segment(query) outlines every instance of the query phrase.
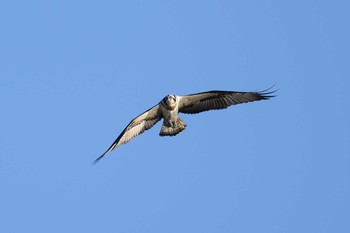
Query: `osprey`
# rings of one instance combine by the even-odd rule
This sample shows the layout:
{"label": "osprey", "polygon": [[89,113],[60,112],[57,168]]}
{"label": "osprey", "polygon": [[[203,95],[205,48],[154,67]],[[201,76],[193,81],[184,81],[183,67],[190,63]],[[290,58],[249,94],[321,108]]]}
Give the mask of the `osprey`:
{"label": "osprey", "polygon": [[187,126],[185,122],[179,117],[178,113],[193,114],[211,110],[224,109],[232,105],[268,99],[275,96],[271,95],[276,91],[268,91],[272,88],[258,92],[217,91],[216,90],[181,96],[174,95],[170,94],[166,96],[157,104],[132,120],[113,143],[100,157],[95,160],[93,164],[97,163],[100,159],[113,150],[123,144],[125,144],[135,137],[154,126],[159,121],[163,118],[163,123],[159,135],[162,136],[174,136],[183,131]]}

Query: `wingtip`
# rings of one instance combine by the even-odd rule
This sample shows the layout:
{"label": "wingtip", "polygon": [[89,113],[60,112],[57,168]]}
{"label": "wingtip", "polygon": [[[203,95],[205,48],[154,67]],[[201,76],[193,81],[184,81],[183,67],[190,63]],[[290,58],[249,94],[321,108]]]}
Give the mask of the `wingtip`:
{"label": "wingtip", "polygon": [[[108,150],[103,153],[102,155],[92,162],[92,165],[94,165],[100,161],[103,157],[116,148],[117,144],[115,141],[108,149]],[[118,139],[116,141],[120,139],[118,137]]]}
{"label": "wingtip", "polygon": [[99,157],[90,164],[93,166],[100,161],[100,159],[104,156],[101,156]]}
{"label": "wingtip", "polygon": [[275,86],[277,82],[275,83],[270,87],[264,90],[256,92],[259,94],[263,97],[264,101],[266,99],[272,98],[278,96],[276,95],[272,95],[278,91],[278,89],[272,90]]}
{"label": "wingtip", "polygon": [[106,152],[99,157],[93,161],[91,165],[93,166],[101,160],[109,151],[108,149]]}

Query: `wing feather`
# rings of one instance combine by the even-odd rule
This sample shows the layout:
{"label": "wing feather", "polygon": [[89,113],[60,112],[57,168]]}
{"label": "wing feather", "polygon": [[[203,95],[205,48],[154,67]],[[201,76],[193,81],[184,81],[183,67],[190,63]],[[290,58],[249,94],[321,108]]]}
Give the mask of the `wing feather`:
{"label": "wing feather", "polygon": [[179,107],[179,112],[189,114],[194,114],[199,113],[205,111],[213,110],[224,109],[232,105],[250,102],[268,99],[275,96],[271,95],[276,91],[269,91],[270,89],[258,92],[246,92],[224,91],[219,91],[215,90],[206,92],[198,93],[185,96],[180,96]]}
{"label": "wing feather", "polygon": [[95,164],[107,154],[116,148],[123,144],[125,144],[131,140],[133,138],[141,134],[146,130],[150,129],[152,127],[160,120],[161,120],[162,116],[160,113],[159,103],[157,105],[151,108],[135,118],[131,121],[118,137],[108,149],[106,152],[105,152],[92,163]]}

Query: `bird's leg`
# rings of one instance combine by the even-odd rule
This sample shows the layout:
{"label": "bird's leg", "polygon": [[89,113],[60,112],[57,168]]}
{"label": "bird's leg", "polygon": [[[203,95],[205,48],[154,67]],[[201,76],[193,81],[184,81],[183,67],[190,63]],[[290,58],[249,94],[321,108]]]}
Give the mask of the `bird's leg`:
{"label": "bird's leg", "polygon": [[177,128],[177,124],[176,120],[174,121],[170,121],[170,126],[173,128]]}

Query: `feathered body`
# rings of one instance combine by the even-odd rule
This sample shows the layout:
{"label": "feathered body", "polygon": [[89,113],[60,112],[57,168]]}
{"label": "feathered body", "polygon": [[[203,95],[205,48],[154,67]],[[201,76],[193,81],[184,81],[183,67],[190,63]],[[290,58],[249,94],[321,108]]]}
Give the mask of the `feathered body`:
{"label": "feathered body", "polygon": [[158,134],[161,136],[174,136],[179,133],[185,129],[187,125],[186,124],[178,115],[179,107],[178,103],[178,99],[179,97],[172,95],[166,95],[160,103],[161,110],[163,118],[164,118],[160,133]]}
{"label": "feathered body", "polygon": [[185,122],[179,117],[178,113],[193,114],[199,113],[204,111],[224,109],[232,105],[268,99],[273,96],[274,91],[267,90],[259,92],[247,92],[225,91],[211,91],[187,95],[184,96],[170,95],[165,96],[158,104],[146,111],[132,120],[105,153],[95,160],[94,163],[98,162],[103,157],[117,147],[128,142],[134,137],[153,127],[157,122],[163,119],[163,123],[159,135],[162,136],[174,136],[183,131],[187,126]]}

